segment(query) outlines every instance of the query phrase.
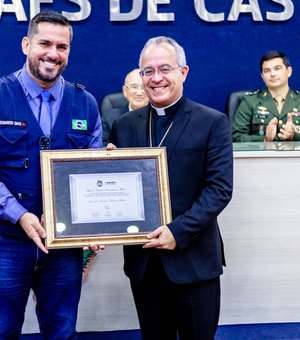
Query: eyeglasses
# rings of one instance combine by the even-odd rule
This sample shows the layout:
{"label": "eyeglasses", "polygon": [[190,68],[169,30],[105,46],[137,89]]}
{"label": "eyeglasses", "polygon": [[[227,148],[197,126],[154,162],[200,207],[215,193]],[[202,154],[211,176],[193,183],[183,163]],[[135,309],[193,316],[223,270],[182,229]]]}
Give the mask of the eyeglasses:
{"label": "eyeglasses", "polygon": [[39,144],[40,150],[50,150],[51,145],[51,141],[49,136],[41,136],[39,140]]}
{"label": "eyeglasses", "polygon": [[[166,75],[168,74],[172,71],[176,69],[181,69],[183,68],[179,66],[177,67],[172,67],[169,65],[165,65],[160,67],[157,69],[158,74],[161,74]],[[140,71],[140,75],[143,77],[150,77],[154,75],[156,71],[155,69],[151,67],[148,67]]]}
{"label": "eyeglasses", "polygon": [[144,92],[144,89],[142,85],[132,84],[128,84],[130,85],[125,84],[124,86],[130,91],[132,92],[136,92],[139,91]]}

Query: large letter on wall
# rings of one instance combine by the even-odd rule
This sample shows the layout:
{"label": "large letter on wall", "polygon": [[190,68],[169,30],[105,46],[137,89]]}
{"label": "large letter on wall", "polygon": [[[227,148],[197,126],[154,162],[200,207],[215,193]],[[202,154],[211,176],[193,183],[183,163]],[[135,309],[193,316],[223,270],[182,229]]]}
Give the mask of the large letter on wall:
{"label": "large letter on wall", "polygon": [[3,12],[14,13],[15,13],[16,17],[18,21],[26,21],[27,19],[25,11],[21,0],[11,0],[12,4],[4,4],[4,1],[6,0],[0,0],[0,19],[1,17]]}
{"label": "large letter on wall", "polygon": [[53,0],[30,0],[30,18],[32,18],[37,14],[40,12],[40,4],[43,3],[53,3]]}
{"label": "large letter on wall", "polygon": [[206,10],[205,4],[205,0],[194,0],[194,4],[196,12],[199,17],[205,21],[210,22],[219,22],[224,21],[224,13],[211,13]]}
{"label": "large letter on wall", "polygon": [[89,0],[68,0],[71,2],[75,3],[80,7],[80,11],[76,12],[77,13],[65,12],[63,11],[62,13],[68,20],[73,21],[80,21],[85,19],[88,18],[91,12],[91,5]]}
{"label": "large letter on wall", "polygon": [[120,13],[120,1],[122,0],[110,0],[110,21],[129,21],[134,20],[140,16],[142,12],[143,2],[143,0],[133,0],[133,5],[131,11],[127,13]]}
{"label": "large letter on wall", "polygon": [[253,20],[256,21],[263,21],[263,20],[259,6],[258,1],[256,0],[249,0],[249,5],[245,4],[242,4],[244,0],[234,0],[228,17],[228,21],[237,21],[240,13],[252,13]]}
{"label": "large letter on wall", "polygon": [[266,13],[266,17],[268,20],[279,21],[284,21],[288,20],[293,16],[294,10],[294,5],[292,1],[293,0],[274,0],[272,1],[281,4],[285,9],[284,11],[279,13],[269,12]]}
{"label": "large letter on wall", "polygon": [[148,0],[147,15],[148,22],[149,21],[174,21],[174,13],[157,13],[157,5],[160,4],[170,4],[170,0]]}

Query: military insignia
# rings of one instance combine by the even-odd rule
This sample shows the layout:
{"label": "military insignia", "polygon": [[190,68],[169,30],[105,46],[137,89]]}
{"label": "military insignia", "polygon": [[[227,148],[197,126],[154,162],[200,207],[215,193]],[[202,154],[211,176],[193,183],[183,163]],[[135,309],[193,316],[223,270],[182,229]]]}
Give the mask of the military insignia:
{"label": "military insignia", "polygon": [[258,133],[260,136],[264,136],[264,125],[259,125],[259,129]]}
{"label": "military insignia", "polygon": [[294,128],[296,133],[300,133],[300,126],[295,126]]}
{"label": "military insignia", "polygon": [[87,128],[87,122],[88,121],[84,120],[73,119],[72,122],[72,129],[75,130],[85,130],[86,132]]}
{"label": "military insignia", "polygon": [[258,90],[254,91],[249,91],[245,92],[245,95],[249,95],[250,96],[255,95],[260,91]]}
{"label": "military insignia", "polygon": [[300,113],[299,113],[297,108],[293,108],[292,110],[293,110],[291,113],[293,117],[297,117],[300,116]]}
{"label": "military insignia", "polygon": [[260,105],[259,107],[258,105],[258,109],[261,111],[268,111],[268,109],[264,106]]}
{"label": "military insignia", "polygon": [[257,112],[258,114],[263,116],[263,118],[267,118],[265,116],[269,115],[270,113],[268,109],[264,106],[263,105],[259,105],[258,107],[257,105]]}

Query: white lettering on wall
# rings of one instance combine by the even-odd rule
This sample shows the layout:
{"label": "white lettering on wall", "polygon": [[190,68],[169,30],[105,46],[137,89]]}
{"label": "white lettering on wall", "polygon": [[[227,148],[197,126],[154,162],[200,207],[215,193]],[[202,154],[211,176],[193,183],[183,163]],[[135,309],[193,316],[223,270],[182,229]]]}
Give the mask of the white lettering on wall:
{"label": "white lettering on wall", "polygon": [[40,9],[40,4],[47,3],[53,3],[53,0],[30,0],[30,18],[32,18],[37,14],[40,12],[41,8]]}
{"label": "white lettering on wall", "polygon": [[4,4],[4,1],[6,0],[0,0],[0,19],[2,15],[2,13],[15,13],[16,17],[18,21],[26,21],[27,19],[27,17],[21,0],[11,0],[12,3],[10,4]]}
{"label": "white lettering on wall", "polygon": [[68,20],[73,21],[79,21],[84,20],[89,17],[89,16],[91,13],[91,5],[89,0],[68,0],[78,5],[80,9],[78,12],[67,12],[63,11],[62,13]]}
{"label": "white lettering on wall", "polygon": [[279,13],[268,12],[266,13],[266,17],[268,20],[277,21],[284,21],[288,20],[293,16],[294,12],[294,5],[292,1],[293,0],[274,0],[272,1],[280,4],[284,7],[284,11]]}
{"label": "white lettering on wall", "polygon": [[251,13],[254,21],[263,21],[263,20],[258,2],[258,0],[249,0],[249,4],[243,4],[243,0],[234,0],[228,17],[228,21],[237,21],[240,13]]}
{"label": "white lettering on wall", "polygon": [[[137,20],[142,14],[144,1],[147,5],[147,21],[152,22],[170,22],[175,20],[175,14],[172,12],[165,12],[158,7],[161,5],[170,5],[171,1],[176,2],[176,0],[131,0],[131,8],[126,12],[121,12],[121,7],[122,1],[126,4],[128,0],[109,0],[110,10],[110,21],[118,21],[123,22]],[[248,4],[244,4],[245,0],[231,0],[232,4],[226,20],[225,16],[228,14],[221,10],[212,13],[207,10],[207,5],[212,4],[214,0],[183,0],[186,1],[194,1],[194,6],[196,13],[201,20],[208,22],[238,21],[240,14],[251,14],[253,21],[264,21],[259,4],[259,0],[247,0]],[[269,0],[279,5],[279,11],[273,12],[266,10],[265,15],[265,20],[274,21],[288,21],[294,14],[294,5],[293,0]],[[16,17],[17,21],[27,21],[28,18],[25,12],[23,4],[26,0],[7,0],[10,3],[5,4],[5,0],[0,0],[0,18],[6,13],[14,13]],[[72,12],[62,11],[62,14],[66,16],[70,21],[82,21],[90,16],[92,9],[90,0],[65,0],[76,4],[79,8],[77,12]],[[30,19],[40,12],[42,4],[52,4],[55,0],[29,0],[30,8]],[[220,5],[224,4],[220,1]]]}
{"label": "white lettering on wall", "polygon": [[170,0],[148,0],[147,13],[147,17],[148,21],[173,21],[175,20],[175,16],[174,13],[158,13],[157,5],[162,4],[170,4]]}
{"label": "white lettering on wall", "polygon": [[121,13],[120,8],[120,1],[122,0],[110,0],[110,21],[131,21],[136,19],[141,15],[143,6],[143,0],[133,0],[132,4],[132,8],[130,12],[125,13]]}
{"label": "white lettering on wall", "polygon": [[194,0],[194,4],[197,15],[203,20],[207,22],[219,22],[224,21],[224,13],[212,13],[208,12],[205,6],[205,0]]}

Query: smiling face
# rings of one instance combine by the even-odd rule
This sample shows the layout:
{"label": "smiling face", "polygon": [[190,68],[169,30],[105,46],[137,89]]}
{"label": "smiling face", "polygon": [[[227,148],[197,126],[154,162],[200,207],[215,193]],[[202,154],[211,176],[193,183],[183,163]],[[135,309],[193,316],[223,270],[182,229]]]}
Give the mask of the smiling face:
{"label": "smiling face", "polygon": [[130,105],[131,109],[135,109],[143,107],[147,105],[149,101],[148,97],[147,96],[144,91],[141,76],[140,78],[139,70],[135,69],[126,76],[125,83],[122,88],[124,96],[126,97]]}
{"label": "smiling face", "polygon": [[22,47],[23,53],[27,56],[26,63],[26,70],[31,76],[42,88],[46,89],[52,86],[63,71],[67,64],[70,51],[70,29],[66,26],[45,22],[38,23],[38,32],[31,37],[24,37],[22,41]]}
{"label": "smiling face", "polygon": [[[188,66],[179,67],[176,56],[175,50],[173,46],[164,42],[162,43],[149,45],[144,52],[141,58],[141,69],[153,69],[154,73],[150,76],[144,75],[142,79],[145,91],[151,102],[156,107],[165,107],[172,104],[181,97],[183,90],[183,84],[188,72]],[[166,74],[162,71],[164,67],[168,67],[172,70]]]}

